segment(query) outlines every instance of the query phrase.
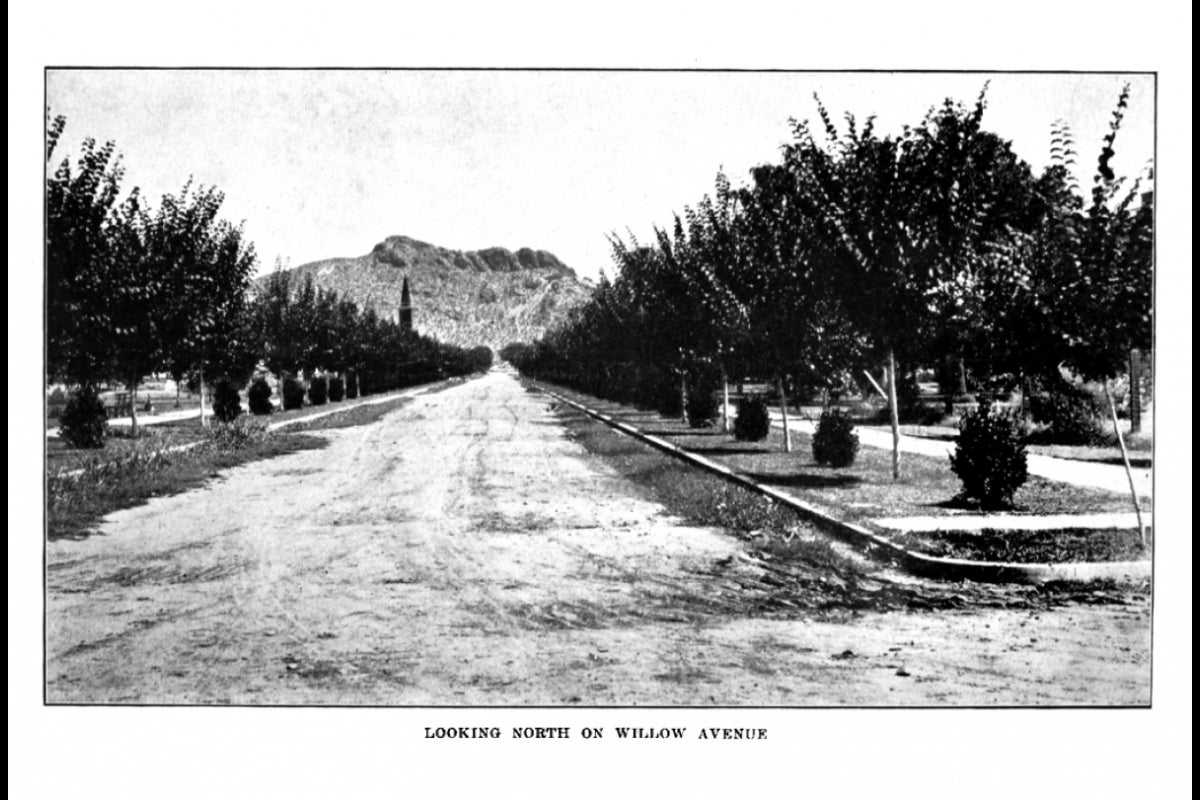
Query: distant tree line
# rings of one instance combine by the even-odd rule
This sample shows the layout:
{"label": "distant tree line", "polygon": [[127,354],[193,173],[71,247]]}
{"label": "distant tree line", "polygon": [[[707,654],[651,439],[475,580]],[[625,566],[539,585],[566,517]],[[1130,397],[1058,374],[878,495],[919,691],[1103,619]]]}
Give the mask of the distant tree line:
{"label": "distant tree line", "polygon": [[493,353],[487,346],[467,348],[446,344],[407,329],[399,321],[379,317],[373,308],[361,309],[352,301],[333,292],[316,288],[310,274],[296,287],[289,272],[276,269],[254,293],[249,305],[248,320],[261,362],[276,375],[312,378],[316,373],[353,374],[360,393],[384,391],[490,369]]}
{"label": "distant tree line", "polygon": [[893,473],[900,476],[898,425],[905,398],[914,399],[917,368],[935,368],[949,396],[956,390],[966,358],[1011,381],[1060,381],[1060,366],[1105,385],[1124,371],[1131,348],[1150,348],[1152,335],[1152,213],[1138,182],[1128,183],[1111,170],[1114,147],[1128,101],[1128,86],[1119,97],[1087,196],[1072,181],[1075,145],[1065,124],[1053,126],[1050,165],[1038,175],[1013,152],[1009,142],[983,128],[987,87],[971,108],[949,100],[897,136],[881,136],[870,118],[860,121],[848,113],[840,130],[818,99],[819,126],[794,121],[780,161],[751,169],[749,185],[736,188],[720,174],[714,192],[655,233],[653,242],[610,236],[617,273],[601,279],[592,299],[538,342],[509,345],[501,354],[525,373],[602,396],[680,414],[690,391],[708,392],[748,375],[773,381],[786,409],[789,393],[824,395],[855,384],[865,370],[882,366],[894,439]]}
{"label": "distant tree line", "polygon": [[[290,285],[287,273],[277,271],[260,291],[253,288],[258,259],[242,228],[219,217],[224,195],[213,187],[197,187],[189,180],[178,194],[164,196],[156,209],[135,188],[122,198],[123,169],[114,144],[85,139],[74,162],[68,157],[51,167],[66,119],[48,116],[46,205],[46,365],[48,381],[65,383],[90,398],[85,407],[96,408],[98,387],[115,379],[128,387],[131,397],[146,374],[163,373],[193,385],[224,383],[243,388],[261,364],[279,376],[354,375],[359,393],[383,391],[449,376],[464,375],[490,366],[491,350],[453,347],[415,333],[331,293],[316,291],[310,280],[298,288]],[[135,434],[137,403],[130,402]]]}

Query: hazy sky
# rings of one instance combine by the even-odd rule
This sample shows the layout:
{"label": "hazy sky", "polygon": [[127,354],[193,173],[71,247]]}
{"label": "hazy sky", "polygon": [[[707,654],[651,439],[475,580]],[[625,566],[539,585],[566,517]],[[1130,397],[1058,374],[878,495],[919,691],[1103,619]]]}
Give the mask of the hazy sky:
{"label": "hazy sky", "polygon": [[189,176],[226,192],[225,217],[243,221],[267,271],[278,256],[294,265],[321,258],[362,255],[387,235],[402,234],[455,249],[526,246],[552,251],[582,275],[593,277],[611,265],[605,234],[630,229],[641,238],[710,191],[719,167],[739,184],[753,165],[778,159],[779,147],[789,136],[788,117],[815,119],[814,91],[835,116],[877,114],[879,130],[895,133],[949,96],[969,105],[990,79],[985,126],[1012,141],[1015,151],[1038,169],[1047,162],[1051,122],[1066,119],[1077,137],[1081,183],[1086,186],[1122,84],[1132,83],[1132,95],[1114,166],[1119,174],[1140,174],[1153,154],[1154,86],[1152,76],[975,74],[329,71],[58,71],[47,73],[47,101],[52,113],[67,116],[67,130],[54,161],[75,153],[83,136],[115,141],[124,156],[127,188],[137,185],[152,199],[178,190]]}

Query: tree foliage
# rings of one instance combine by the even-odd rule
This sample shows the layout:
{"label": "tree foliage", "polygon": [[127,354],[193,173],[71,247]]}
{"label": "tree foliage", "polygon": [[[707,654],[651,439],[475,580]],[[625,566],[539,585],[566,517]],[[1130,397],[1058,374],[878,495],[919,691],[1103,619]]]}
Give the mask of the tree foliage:
{"label": "tree foliage", "polygon": [[712,373],[774,379],[781,391],[834,391],[884,360],[895,365],[896,396],[914,387],[917,367],[983,361],[996,376],[1057,376],[1063,364],[1090,378],[1110,378],[1122,369],[1130,349],[1151,345],[1152,213],[1136,182],[1129,186],[1111,170],[1115,141],[1129,98],[1122,92],[1099,158],[1089,201],[1071,179],[1076,144],[1065,124],[1051,130],[1051,165],[1037,176],[1003,138],[985,129],[986,86],[972,105],[948,100],[896,135],[880,135],[873,117],[836,121],[817,99],[817,124],[795,120],[778,162],[756,166],[747,185],[736,189],[719,173],[714,192],[655,232],[652,244],[641,243],[633,234],[610,237],[616,274],[602,277],[590,301],[537,342],[509,345],[501,355],[529,374],[605,397],[676,414],[690,386]]}

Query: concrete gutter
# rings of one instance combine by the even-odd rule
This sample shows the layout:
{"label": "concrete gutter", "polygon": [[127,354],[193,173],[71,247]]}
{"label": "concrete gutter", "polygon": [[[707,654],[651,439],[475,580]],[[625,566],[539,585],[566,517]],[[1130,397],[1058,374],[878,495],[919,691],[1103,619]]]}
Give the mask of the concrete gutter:
{"label": "concrete gutter", "polygon": [[1152,577],[1152,561],[1108,562],[1077,562],[1050,564],[975,561],[931,556],[902,547],[861,526],[838,519],[827,511],[786,493],[755,482],[722,465],[678,447],[656,436],[646,434],[637,429],[547,389],[533,382],[535,388],[558,401],[570,406],[611,427],[648,444],[670,455],[791,508],[823,530],[864,549],[872,556],[896,561],[906,570],[916,575],[946,580],[970,580],[978,582],[1045,583],[1055,581],[1085,582],[1102,579],[1135,579]]}

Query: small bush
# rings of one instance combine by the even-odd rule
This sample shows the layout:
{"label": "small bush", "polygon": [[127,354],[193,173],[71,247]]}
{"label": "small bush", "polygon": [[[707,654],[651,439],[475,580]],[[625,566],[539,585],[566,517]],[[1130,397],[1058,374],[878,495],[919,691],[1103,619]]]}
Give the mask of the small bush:
{"label": "small bush", "polygon": [[308,398],[310,403],[314,406],[324,405],[327,401],[328,397],[327,390],[327,380],[322,376],[316,376],[310,382],[308,390]]}
{"label": "small bush", "polygon": [[291,377],[284,378],[282,389],[283,402],[285,410],[299,409],[303,406],[305,393],[303,385],[297,380]]}
{"label": "small bush", "polygon": [[68,398],[60,419],[60,437],[72,447],[84,449],[102,448],[108,432],[107,416],[104,404],[95,388],[86,386],[73,391]]}
{"label": "small bush", "polygon": [[1019,416],[1007,412],[994,410],[990,405],[982,405],[977,409],[966,414],[960,422],[956,451],[950,456],[951,468],[963,483],[962,497],[976,501],[986,510],[1010,508],[1014,494],[1027,481],[1027,462],[1023,434],[1023,422]]}
{"label": "small bush", "polygon": [[340,376],[335,376],[329,380],[328,395],[330,402],[341,402],[345,396],[345,385],[343,380]]}
{"label": "small bush", "polygon": [[770,429],[770,420],[766,400],[760,396],[752,396],[742,399],[739,403],[736,417],[734,423],[734,434],[736,439],[740,441],[760,441],[766,438]]}
{"label": "small bush", "polygon": [[221,378],[215,383],[213,393],[213,413],[216,419],[222,422],[230,422],[237,418],[243,411],[237,386],[229,378]]}
{"label": "small bush", "polygon": [[836,468],[842,468],[852,465],[857,455],[859,444],[858,437],[854,430],[854,425],[849,416],[840,410],[830,410],[822,413],[812,440],[812,448],[814,459],[818,464]]}
{"label": "small bush", "polygon": [[248,391],[248,403],[251,413],[258,415],[264,415],[273,413],[273,405],[270,400],[273,392],[271,386],[263,376],[254,379]]}
{"label": "small bush", "polygon": [[672,376],[660,375],[647,389],[647,405],[666,417],[679,417],[683,411],[681,392],[678,379]]}
{"label": "small bush", "polygon": [[690,428],[706,428],[714,426],[720,411],[720,405],[711,387],[701,382],[688,393],[686,412]]}
{"label": "small bush", "polygon": [[1104,443],[1105,437],[1101,421],[1102,409],[1098,400],[1089,391],[1065,382],[1052,389],[1048,397],[1039,399],[1031,404],[1030,409],[1035,421],[1047,424],[1050,428],[1038,438],[1047,443],[1069,445],[1091,445]]}
{"label": "small bush", "polygon": [[359,395],[359,391],[357,375],[355,372],[347,372],[345,382],[345,395],[347,399],[356,399]]}
{"label": "small bush", "polygon": [[221,452],[230,452],[240,450],[263,441],[271,435],[267,430],[266,421],[256,421],[249,418],[240,419],[212,426],[206,433],[206,444],[211,448]]}

